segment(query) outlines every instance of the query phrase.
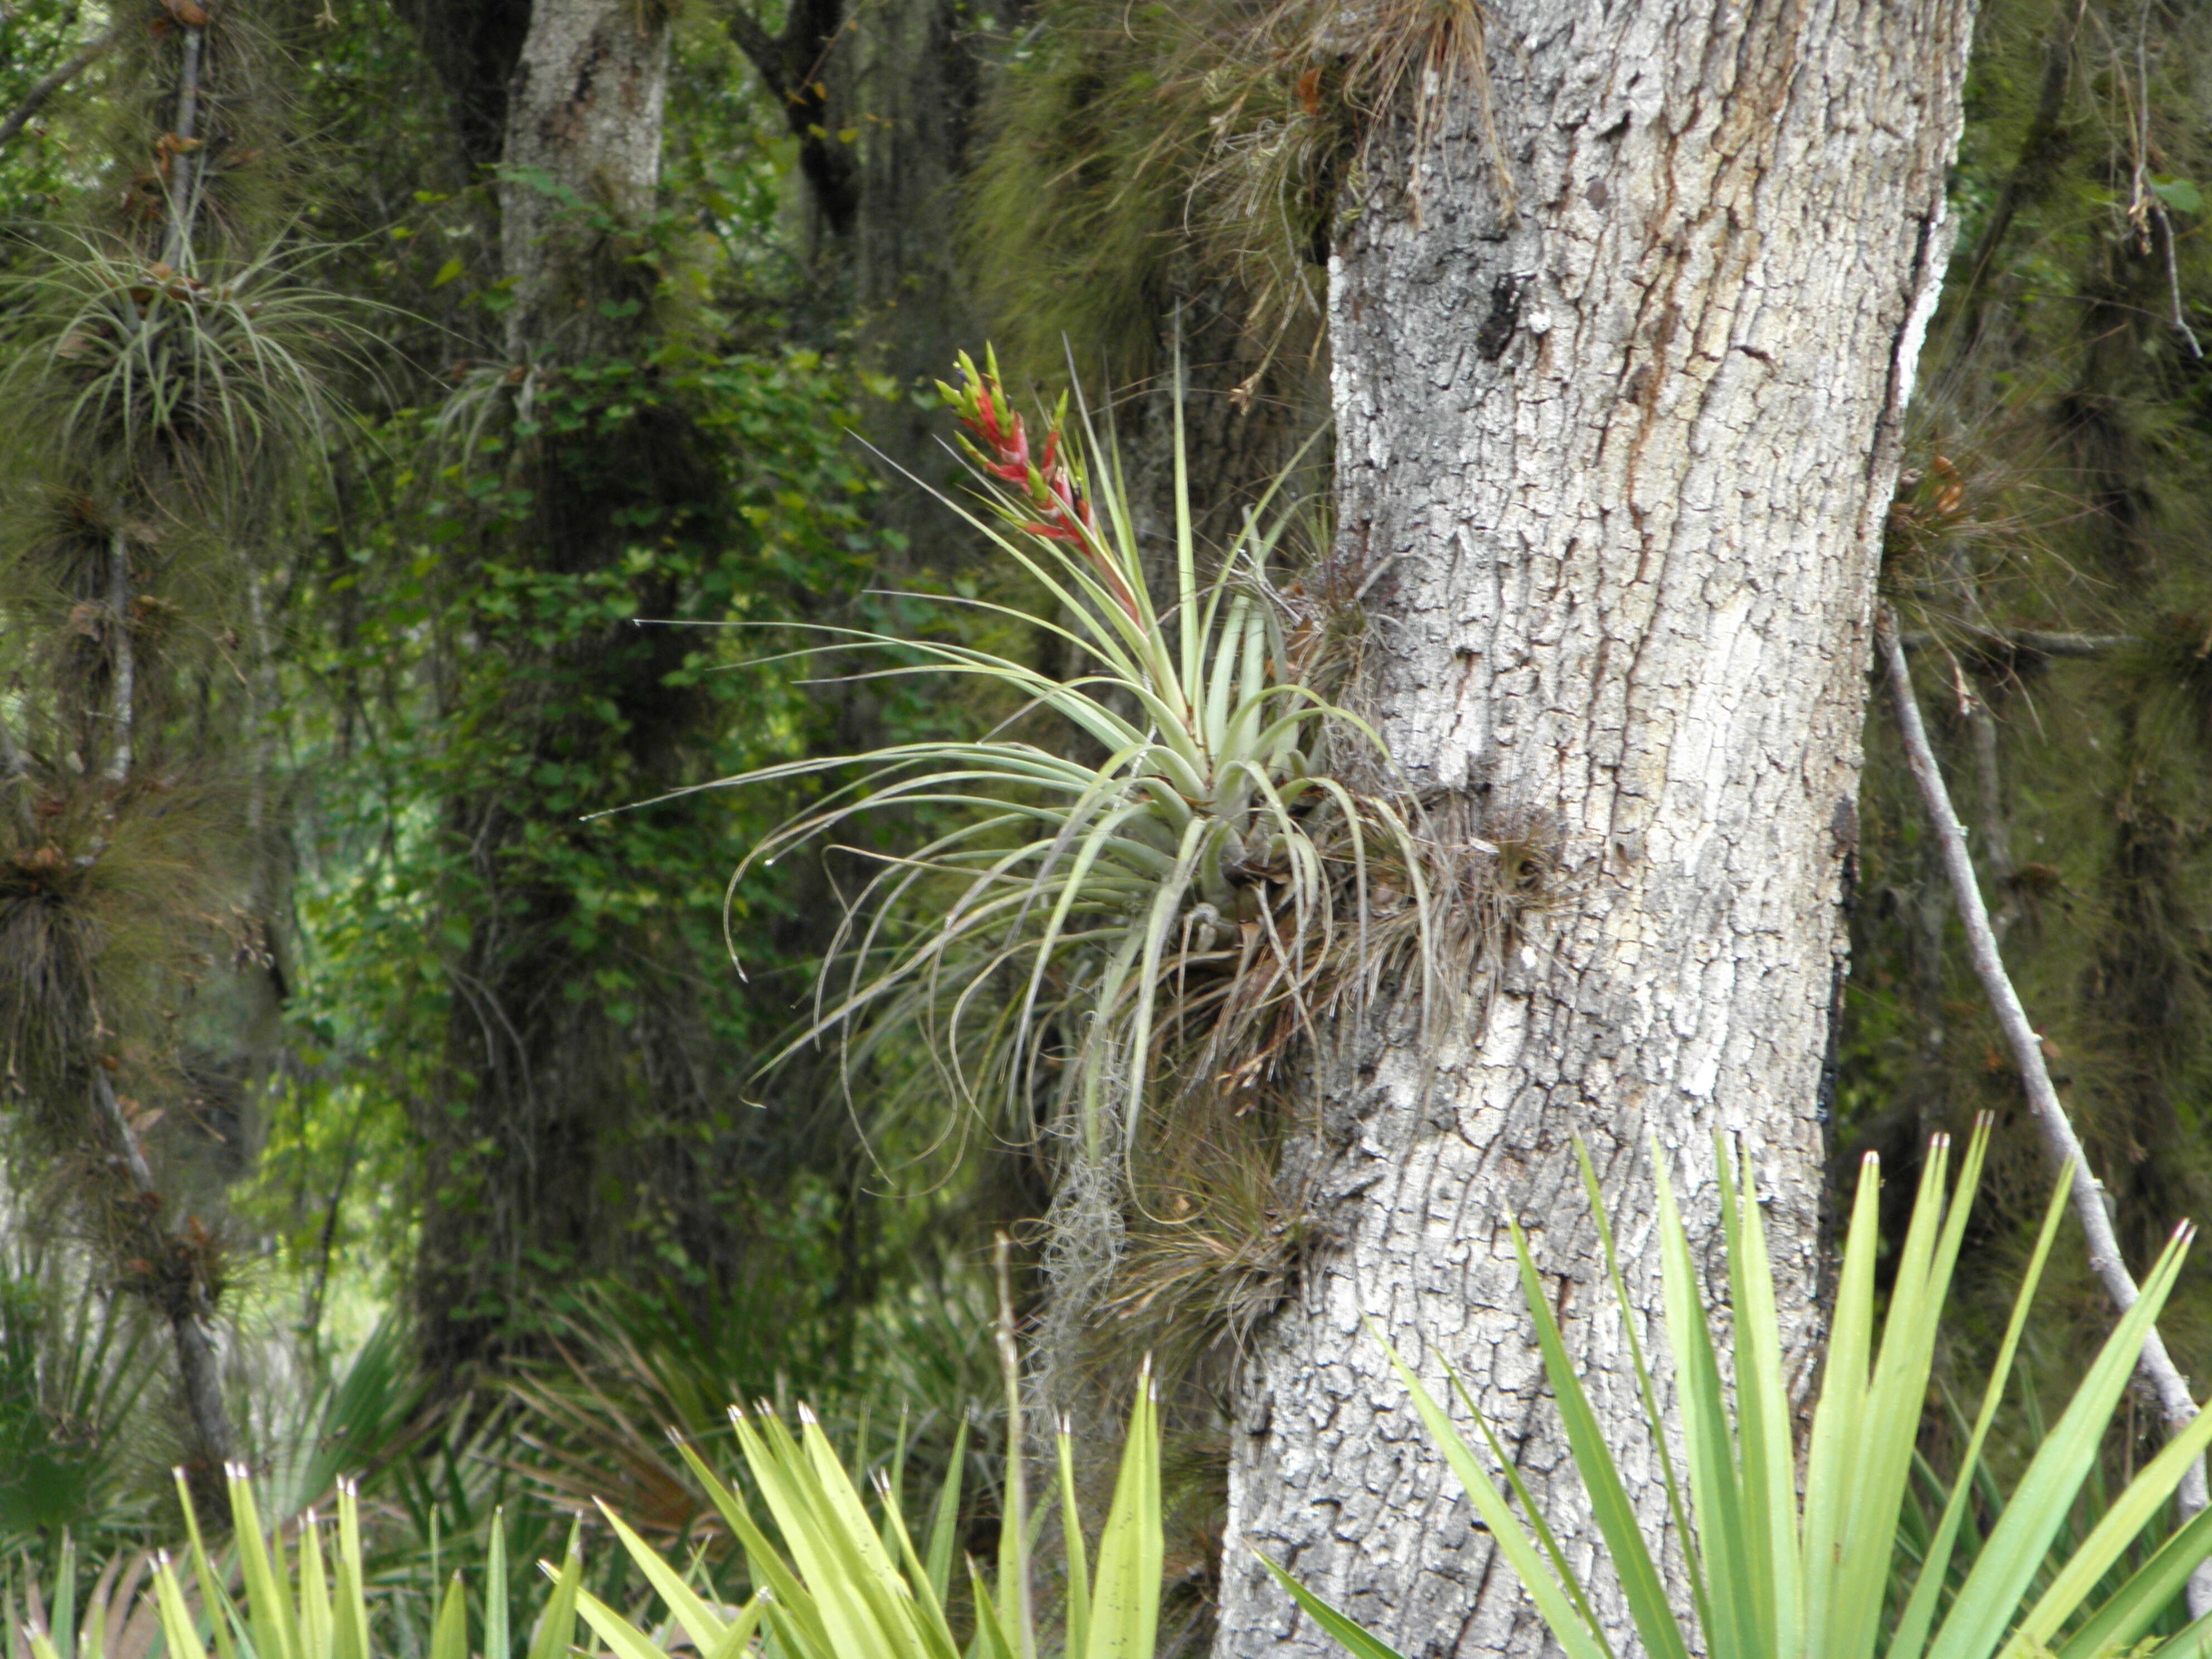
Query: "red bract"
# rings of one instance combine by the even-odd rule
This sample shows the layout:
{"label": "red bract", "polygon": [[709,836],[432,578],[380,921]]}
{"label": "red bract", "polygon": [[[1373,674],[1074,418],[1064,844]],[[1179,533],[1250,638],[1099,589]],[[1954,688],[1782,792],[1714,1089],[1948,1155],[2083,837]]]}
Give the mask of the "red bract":
{"label": "red bract", "polygon": [[1024,418],[1012,410],[994,363],[981,369],[964,352],[958,357],[959,385],[939,385],[972,439],[965,446],[984,475],[1019,488],[1030,513],[1008,512],[1020,532],[1049,541],[1072,544],[1081,549],[1117,604],[1134,617],[1139,612],[1127,580],[1102,545],[1094,512],[1070,465],[1062,459],[1062,434],[1055,419],[1048,428],[1041,456],[1033,460]]}
{"label": "red bract", "polygon": [[1034,465],[1024,417],[1007,408],[1006,394],[994,373],[979,369],[963,355],[960,363],[964,384],[957,389],[948,387],[963,422],[977,442],[969,445],[983,471],[989,476],[1024,487],[1032,505],[1047,514],[1046,522],[1024,525],[1022,529],[1054,538],[1079,541],[1097,530],[1093,514],[1067,467],[1059,460],[1062,436],[1056,427],[1048,431],[1042,456]]}

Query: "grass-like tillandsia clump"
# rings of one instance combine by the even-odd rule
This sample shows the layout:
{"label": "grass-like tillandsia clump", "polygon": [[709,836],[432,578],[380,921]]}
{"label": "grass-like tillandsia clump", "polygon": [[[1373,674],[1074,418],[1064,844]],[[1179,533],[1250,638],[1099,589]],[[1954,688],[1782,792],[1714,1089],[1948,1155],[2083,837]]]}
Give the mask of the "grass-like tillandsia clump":
{"label": "grass-like tillandsia clump", "polygon": [[[2142,1468],[2084,1532],[2068,1533],[2070,1510],[2091,1475],[2146,1337],[2179,1275],[2191,1231],[2179,1230],[1996,1513],[1973,1516],[1980,1547],[1963,1559],[1962,1529],[1990,1490],[1983,1457],[2033,1295],[2065,1211],[2070,1180],[2059,1180],[1939,1519],[1917,1542],[1900,1536],[1942,1311],[1990,1134],[1986,1119],[1977,1127],[1947,1203],[1948,1136],[1931,1145],[1884,1319],[1876,1330],[1879,1164],[1866,1158],[1850,1224],[1823,1377],[1800,1479],[1769,1259],[1749,1168],[1719,1170],[1729,1284],[1711,1299],[1729,1312],[1732,1336],[1714,1337],[1663,1163],[1657,1174],[1665,1328],[1672,1352],[1686,1472],[1676,1466],[1589,1165],[1583,1166],[1688,1570],[1689,1606],[1672,1600],[1565,1343],[1525,1237],[1513,1227],[1523,1287],[1565,1434],[1644,1651],[1659,1659],[2094,1659],[2116,1653],[2197,1655],[2212,1636],[2211,1616],[2164,1640],[2145,1640],[2212,1547],[2212,1510],[2160,1539],[2167,1505],[2188,1466],[2212,1443],[2212,1413],[2201,1415]],[[1614,1650],[1578,1577],[1532,1502],[1496,1431],[1461,1389],[1487,1456],[1393,1353],[1424,1422],[1569,1659],[1612,1659]],[[1391,1650],[1276,1570],[1302,1606],[1363,1659],[1385,1659]],[[1502,1470],[1516,1502],[1500,1493],[1493,1468]]]}
{"label": "grass-like tillandsia clump", "polygon": [[[974,168],[966,224],[988,312],[1000,319],[1018,376],[1060,362],[1070,341],[1085,362],[1104,358],[1125,375],[1145,375],[1156,367],[1162,295],[1206,291],[1247,337],[1247,364],[1307,362],[1322,314],[1328,250],[1340,198],[1379,166],[1413,193],[1423,187],[1401,161],[1386,159],[1405,119],[1416,154],[1426,153],[1440,112],[1471,100],[1480,117],[1488,183],[1510,218],[1512,183],[1492,122],[1484,8],[1474,0],[1383,0],[1352,9],[1325,0],[1188,0],[1182,5],[1133,8],[1108,0],[1046,0],[1005,63]],[[1238,390],[1249,397],[1261,382],[1256,374]]]}
{"label": "grass-like tillandsia clump", "polygon": [[24,353],[18,373],[38,377],[31,391],[59,404],[52,427],[64,452],[112,467],[119,460],[143,483],[150,470],[169,477],[181,471],[191,486],[258,477],[263,461],[313,443],[325,423],[322,362],[367,341],[352,305],[301,280],[311,256],[272,250],[204,272],[177,268],[111,239],[79,237],[52,250],[39,271],[9,284],[46,349]]}
{"label": "grass-like tillandsia clump", "polygon": [[918,1030],[958,1097],[969,1104],[1060,1102],[1086,1159],[1120,1158],[1152,1106],[1200,1089],[1253,1100],[1292,1040],[1345,998],[1364,996],[1384,970],[1408,964],[1424,992],[1433,985],[1441,945],[1419,816],[1405,794],[1373,786],[1389,769],[1372,730],[1311,688],[1311,648],[1325,635],[1277,592],[1267,574],[1292,517],[1271,489],[1212,574],[1201,571],[1177,428],[1172,593],[1156,604],[1117,459],[1085,419],[1071,425],[1065,402],[1036,443],[995,373],[962,356],[959,384],[942,388],[961,419],[982,499],[968,520],[1035,581],[1048,603],[1036,612],[988,603],[982,608],[1060,640],[1089,667],[1067,679],[963,644],[840,631],[840,644],[911,653],[883,674],[981,678],[1051,719],[1037,740],[1010,734],[903,744],[860,756],[808,758],[726,781],[738,783],[861,769],[861,775],[755,848],[748,866],[836,831],[858,814],[923,806],[958,815],[957,823],[908,856],[885,860],[853,909],[802,1042],[839,1035],[852,1059],[866,1059],[893,1032]]}

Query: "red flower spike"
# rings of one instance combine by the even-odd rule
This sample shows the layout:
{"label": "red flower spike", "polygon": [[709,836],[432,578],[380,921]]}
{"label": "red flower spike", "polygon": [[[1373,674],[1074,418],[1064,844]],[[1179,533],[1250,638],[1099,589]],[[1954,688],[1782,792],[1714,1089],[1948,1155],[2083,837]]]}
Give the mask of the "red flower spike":
{"label": "red flower spike", "polygon": [[1033,462],[1025,422],[1011,406],[992,358],[981,370],[964,352],[957,359],[961,379],[957,387],[939,382],[941,391],[975,441],[963,438],[963,445],[983,474],[1019,489],[1031,508],[1031,515],[1017,521],[1019,532],[1051,541],[1073,544],[1087,550],[1099,576],[1117,603],[1133,616],[1138,610],[1123,574],[1097,550],[1097,528],[1094,513],[1062,451],[1066,397],[1046,428],[1041,455]]}

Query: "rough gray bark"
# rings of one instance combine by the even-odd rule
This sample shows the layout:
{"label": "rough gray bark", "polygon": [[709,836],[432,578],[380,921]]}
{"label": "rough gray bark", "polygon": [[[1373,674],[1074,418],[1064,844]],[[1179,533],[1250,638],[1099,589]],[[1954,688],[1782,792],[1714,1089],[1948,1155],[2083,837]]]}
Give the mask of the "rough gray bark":
{"label": "rough gray bark", "polygon": [[502,255],[514,302],[507,315],[508,356],[516,362],[551,356],[571,362],[635,333],[635,321],[604,317],[600,302],[617,297],[624,269],[606,246],[653,205],[667,84],[668,21],[663,0],[535,0],[507,102],[504,181],[501,192]]}
{"label": "rough gray bark", "polygon": [[1317,1130],[1285,1172],[1338,1238],[1253,1346],[1237,1400],[1219,1654],[1316,1654],[1331,1648],[1252,1563],[1256,1545],[1409,1656],[1535,1651],[1544,1640],[1519,1589],[1477,1534],[1361,1321],[1368,1315],[1432,1378],[1448,1360],[1468,1378],[1581,1566],[1595,1554],[1580,1488],[1559,1444],[1510,1264],[1507,1216],[1528,1226],[1636,1498],[1658,1535],[1665,1504],[1572,1164],[1571,1137],[1587,1139],[1620,1236],[1647,1345],[1657,1334],[1650,1147],[1661,1146],[1704,1243],[1718,1230],[1710,1173],[1716,1132],[1742,1137],[1764,1188],[1791,1352],[1803,1373],[1816,1347],[1823,1060],[1845,945],[1838,902],[1853,847],[1870,600],[1904,398],[1948,245],[1942,203],[1970,32],[1971,0],[1814,0],[1770,8],[1508,0],[1485,9],[1491,105],[1520,211],[1508,218],[1471,88],[1438,109],[1410,198],[1405,157],[1375,166],[1332,269],[1341,560],[1370,574],[1377,705],[1395,756],[1418,785],[1467,797],[1484,835],[1548,834],[1562,849],[1547,911],[1528,916],[1488,1007],[1469,1007],[1426,1072],[1404,1011],[1379,1013],[1317,1067]]}

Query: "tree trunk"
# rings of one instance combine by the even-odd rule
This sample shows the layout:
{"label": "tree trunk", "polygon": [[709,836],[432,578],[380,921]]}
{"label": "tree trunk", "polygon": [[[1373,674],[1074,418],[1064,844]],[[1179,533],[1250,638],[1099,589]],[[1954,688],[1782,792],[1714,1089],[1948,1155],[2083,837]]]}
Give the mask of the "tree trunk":
{"label": "tree trunk", "polygon": [[500,161],[506,139],[512,76],[533,15],[531,0],[392,0],[393,8],[421,37],[425,61],[446,91],[459,149],[471,170]]}
{"label": "tree trunk", "polygon": [[[1762,1182],[1790,1352],[1802,1380],[1817,1343],[1824,1055],[1844,962],[1840,896],[1853,852],[1869,613],[1904,400],[1948,243],[1942,203],[1970,31],[1970,0],[1830,0],[1747,9],[1505,0],[1485,10],[1489,85],[1434,90],[1426,146],[1381,144],[1331,267],[1340,526],[1337,556],[1370,590],[1376,705],[1395,757],[1417,786],[1460,802],[1480,836],[1552,849],[1540,902],[1441,1052],[1421,1053],[1407,1010],[1379,1010],[1316,1065],[1314,1128],[1284,1173],[1334,1241],[1249,1352],[1237,1403],[1219,1654],[1327,1653],[1333,1648],[1256,1567],[1256,1546],[1411,1656],[1538,1650],[1541,1629],[1427,1446],[1364,1317],[1432,1379],[1455,1365],[1492,1418],[1580,1569],[1597,1553],[1579,1483],[1563,1454],[1512,1267],[1507,1217],[1526,1226],[1652,1534],[1666,1508],[1571,1152],[1587,1142],[1620,1240],[1647,1352],[1658,1331],[1650,1155],[1662,1149],[1701,1244],[1718,1231],[1711,1179],[1715,1134],[1741,1137]],[[1600,1605],[1632,1648],[1616,1590],[1601,1569]]]}
{"label": "tree trunk", "polygon": [[663,0],[535,0],[509,95],[501,204],[502,255],[514,301],[507,314],[508,356],[518,362],[534,356],[569,363],[637,339],[635,315],[607,315],[601,303],[638,284],[611,244],[654,204],[667,84],[668,23]]}
{"label": "tree trunk", "polygon": [[[514,765],[447,805],[448,836],[465,872],[447,904],[466,919],[467,942],[448,969],[455,991],[447,1048],[447,1097],[417,1103],[428,1181],[415,1288],[424,1358],[446,1376],[505,1352],[546,1290],[574,1280],[623,1246],[630,1183],[615,1174],[615,1152],[636,1139],[641,1112],[673,1095],[654,1070],[681,1048],[615,1014],[590,987],[594,959],[580,940],[578,866],[590,869],[595,845],[572,805],[532,791],[536,779],[586,774],[657,794],[695,703],[667,684],[684,653],[677,630],[565,627],[558,615],[501,616],[488,608],[476,630],[477,649],[500,654],[507,674],[496,718]],[[654,204],[667,69],[666,7],[637,0],[535,0],[507,94],[501,214],[509,380],[520,417],[579,364],[644,352],[653,278],[631,260],[633,228]],[[526,520],[486,550],[489,559],[527,581],[577,582],[617,569],[652,511],[697,495],[688,434],[656,429],[643,418],[603,422],[595,436],[606,453],[587,466],[552,440],[517,443],[511,479],[532,503]],[[665,593],[640,592],[636,614],[667,615],[676,602]]]}

